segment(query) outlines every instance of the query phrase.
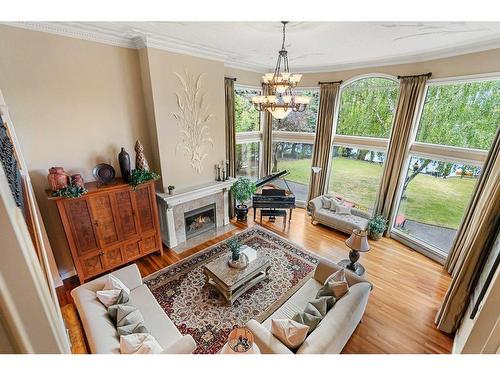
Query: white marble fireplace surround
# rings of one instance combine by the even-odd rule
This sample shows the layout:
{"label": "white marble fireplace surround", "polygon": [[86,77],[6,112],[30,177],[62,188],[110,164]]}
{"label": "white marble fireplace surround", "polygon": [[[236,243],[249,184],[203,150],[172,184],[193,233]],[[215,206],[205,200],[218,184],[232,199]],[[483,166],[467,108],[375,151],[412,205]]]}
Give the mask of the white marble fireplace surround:
{"label": "white marble fireplace surround", "polygon": [[[186,241],[185,219],[184,214],[192,210],[212,204],[216,205],[216,231],[220,231],[221,228],[230,224],[229,215],[229,189],[236,180],[235,178],[231,178],[225,181],[216,181],[209,183],[176,191],[172,196],[166,193],[157,193],[157,200],[159,212],[162,240],[164,244],[170,248],[182,248]],[[198,237],[202,238],[203,234],[188,240],[190,242]]]}

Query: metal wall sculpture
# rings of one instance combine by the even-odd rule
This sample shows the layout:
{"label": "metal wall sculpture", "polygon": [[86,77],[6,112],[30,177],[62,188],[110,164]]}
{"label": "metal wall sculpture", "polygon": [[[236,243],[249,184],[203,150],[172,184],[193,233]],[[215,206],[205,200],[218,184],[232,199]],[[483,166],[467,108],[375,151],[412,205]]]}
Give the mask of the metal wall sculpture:
{"label": "metal wall sculpture", "polygon": [[208,123],[215,115],[210,113],[205,101],[205,93],[201,93],[201,80],[204,74],[196,76],[185,72],[185,76],[175,73],[182,86],[182,90],[176,93],[178,109],[179,108],[178,112],[173,112],[172,114],[180,126],[181,138],[177,145],[176,150],[182,149],[185,156],[189,159],[191,167],[199,174],[201,173],[202,163],[207,156],[206,149],[214,146],[213,140],[210,136]]}

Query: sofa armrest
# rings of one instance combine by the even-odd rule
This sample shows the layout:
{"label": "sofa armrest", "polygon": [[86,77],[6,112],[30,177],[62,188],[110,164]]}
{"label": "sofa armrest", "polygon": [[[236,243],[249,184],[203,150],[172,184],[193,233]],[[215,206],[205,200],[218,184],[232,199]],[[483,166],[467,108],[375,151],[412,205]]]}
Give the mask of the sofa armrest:
{"label": "sofa armrest", "polygon": [[[333,262],[324,258],[320,258],[318,266],[316,268],[314,275],[314,279],[320,283],[323,284],[330,275],[343,268]],[[366,279],[354,273],[347,269],[346,268],[345,273],[347,281],[350,286],[362,282],[368,282],[371,286],[373,288],[372,284]]]}
{"label": "sofa armrest", "polygon": [[322,196],[319,196],[315,198],[311,200],[310,200],[308,205],[311,212],[311,214],[313,214],[321,208],[322,208],[322,199],[321,201]]}
{"label": "sofa armrest", "polygon": [[370,213],[366,211],[360,210],[356,208],[351,208],[351,213],[352,215],[364,218],[368,220],[372,217]]}
{"label": "sofa armrest", "polygon": [[194,351],[196,347],[196,343],[191,335],[185,335],[163,350],[162,354],[190,354]]}
{"label": "sofa armrest", "polygon": [[258,322],[252,319],[246,323],[246,327],[253,333],[255,342],[259,348],[262,354],[293,354],[290,350],[269,331],[265,328]]}

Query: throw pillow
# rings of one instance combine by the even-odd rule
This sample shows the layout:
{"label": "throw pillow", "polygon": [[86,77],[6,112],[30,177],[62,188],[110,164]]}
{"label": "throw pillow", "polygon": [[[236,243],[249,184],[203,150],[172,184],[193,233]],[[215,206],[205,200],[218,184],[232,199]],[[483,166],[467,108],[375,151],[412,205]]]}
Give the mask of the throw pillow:
{"label": "throw pillow", "polygon": [[108,307],[108,314],[114,325],[115,324],[116,326],[117,320],[117,313],[118,307],[119,305],[127,303],[129,300],[129,295],[123,290],[121,290],[121,292],[118,297],[115,303],[115,304],[112,305]]}
{"label": "throw pillow", "polygon": [[331,275],[327,278],[324,284],[327,285],[331,289],[332,293],[336,300],[338,300],[348,292],[349,288],[345,275],[345,269],[340,269]]}
{"label": "throw pillow", "polygon": [[152,335],[145,333],[136,333],[132,334],[120,336],[120,352],[123,354],[160,354],[163,350],[163,349],[158,342]]}
{"label": "throw pillow", "polygon": [[331,200],[331,204],[330,209],[332,211],[337,212],[338,206],[340,206],[342,204],[342,200],[337,199],[337,198],[334,197],[329,200]]}
{"label": "throw pillow", "polygon": [[334,301],[335,301],[334,297],[330,296],[324,296],[309,302],[306,307],[304,311],[306,313],[323,318],[327,313],[332,306],[333,308]]}
{"label": "throw pillow", "polygon": [[141,322],[137,323],[135,323],[119,327],[117,327],[117,331],[119,336],[132,334],[139,333],[150,333],[146,326]]}
{"label": "throw pillow", "polygon": [[299,347],[304,341],[306,337],[309,330],[308,326],[289,319],[272,319],[271,333],[277,338],[286,346],[290,349],[295,349]]}
{"label": "throw pillow", "polygon": [[116,304],[121,291],[124,290],[128,296],[130,293],[130,289],[125,286],[120,280],[111,274],[110,273],[107,277],[103,290],[95,292],[97,297],[106,307]]}
{"label": "throw pillow", "polygon": [[332,290],[328,284],[324,284],[318,291],[316,295],[316,299],[323,297],[331,297],[331,299],[328,299],[327,304],[328,310],[332,308],[336,302],[336,299],[334,295]]}
{"label": "throw pillow", "polygon": [[330,209],[331,205],[331,199],[329,197],[323,196],[321,198],[322,203],[322,207],[325,209]]}
{"label": "throw pillow", "polygon": [[293,320],[301,324],[308,326],[308,333],[311,333],[318,325],[322,319],[323,318],[304,312],[299,312],[294,315],[292,319]]}
{"label": "throw pillow", "polygon": [[130,290],[123,282],[113,275],[109,274],[108,276],[105,284],[103,290],[117,290],[115,289],[121,290],[125,290],[127,294],[130,294]]}
{"label": "throw pillow", "polygon": [[98,291],[97,290],[96,295],[98,299],[104,306],[109,307],[115,304],[118,299],[121,292],[122,291],[117,289],[115,290],[106,290]]}
{"label": "throw pillow", "polygon": [[336,212],[341,215],[347,215],[351,214],[351,207],[348,207],[340,204],[335,208],[337,208]]}
{"label": "throw pillow", "polygon": [[116,327],[120,327],[132,324],[143,323],[144,321],[143,317],[139,310],[135,307],[130,305],[122,305],[124,304],[118,306],[117,310]]}

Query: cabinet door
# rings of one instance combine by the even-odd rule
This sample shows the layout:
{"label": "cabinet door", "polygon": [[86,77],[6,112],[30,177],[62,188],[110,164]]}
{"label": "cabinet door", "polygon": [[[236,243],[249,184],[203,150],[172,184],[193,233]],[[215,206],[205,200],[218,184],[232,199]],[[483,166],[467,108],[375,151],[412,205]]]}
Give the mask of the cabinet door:
{"label": "cabinet door", "polygon": [[153,211],[154,213],[152,203],[157,204],[152,201],[151,186],[147,185],[138,189],[135,193],[135,197],[137,209],[138,217],[140,225],[141,232],[146,232],[155,229],[154,222]]}
{"label": "cabinet door", "polygon": [[140,240],[134,240],[134,241],[126,243],[123,246],[125,256],[127,261],[130,261],[135,259],[141,256],[140,247]]}
{"label": "cabinet door", "polygon": [[[90,210],[89,201],[86,199],[70,199],[63,201],[65,214],[61,216],[62,220],[69,222],[69,226],[73,242],[79,256],[87,254],[98,249],[99,246],[94,227]],[[67,223],[63,223],[66,229],[67,227]]]}
{"label": "cabinet door", "polygon": [[92,215],[100,246],[102,248],[119,241],[119,236],[116,223],[114,219],[112,207],[111,198],[109,194],[100,194],[89,197],[89,199],[92,211]]}
{"label": "cabinet door", "polygon": [[103,250],[103,255],[106,268],[106,269],[110,269],[115,268],[123,264],[125,261],[122,254],[121,249],[118,245],[117,247],[108,248]]}
{"label": "cabinet door", "polygon": [[93,254],[84,256],[79,258],[78,260],[84,276],[84,280],[103,272],[107,269],[104,262],[103,255],[102,251],[98,251]]}
{"label": "cabinet door", "polygon": [[132,195],[131,191],[127,190],[122,190],[124,191],[119,191],[114,194],[117,206],[117,215],[122,232],[125,239],[137,236],[139,233],[139,225],[137,217],[135,210],[133,206]]}

